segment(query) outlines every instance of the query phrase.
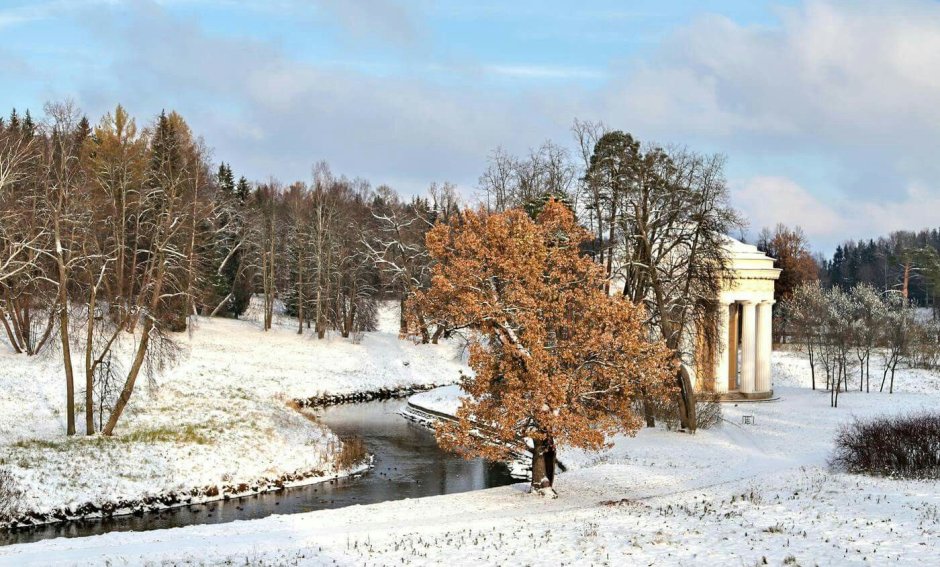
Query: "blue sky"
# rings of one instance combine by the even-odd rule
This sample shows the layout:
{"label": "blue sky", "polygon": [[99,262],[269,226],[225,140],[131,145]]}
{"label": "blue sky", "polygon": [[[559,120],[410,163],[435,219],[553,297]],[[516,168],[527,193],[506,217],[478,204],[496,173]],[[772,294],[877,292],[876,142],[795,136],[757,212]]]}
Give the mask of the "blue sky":
{"label": "blue sky", "polygon": [[599,120],[649,141],[684,144],[699,151],[726,153],[734,204],[746,214],[754,230],[778,222],[802,225],[818,248],[829,252],[843,238],[876,236],[890,230],[940,225],[940,161],[935,157],[940,135],[940,5],[933,0],[856,1],[818,0],[797,1],[471,2],[457,1],[227,0],[0,0],[0,107],[40,110],[43,101],[71,97],[95,120],[120,101],[144,124],[163,108],[179,110],[221,159],[249,178],[307,179],[312,163],[326,158],[338,172],[389,184],[404,192],[421,192],[432,181],[452,180],[471,196],[489,151],[498,146],[520,154],[548,139],[569,146],[573,118]]}

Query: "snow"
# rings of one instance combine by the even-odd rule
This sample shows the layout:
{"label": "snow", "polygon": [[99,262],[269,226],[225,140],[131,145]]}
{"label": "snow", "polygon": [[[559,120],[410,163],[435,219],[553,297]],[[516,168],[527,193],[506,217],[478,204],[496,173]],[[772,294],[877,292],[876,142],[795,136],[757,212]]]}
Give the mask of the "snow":
{"label": "snow", "polygon": [[[65,386],[57,352],[32,358],[12,353],[0,343],[0,463],[9,469],[24,492],[24,508],[44,514],[57,509],[135,500],[154,495],[274,479],[285,474],[310,474],[316,470],[333,477],[333,454],[340,445],[328,430],[287,405],[293,399],[456,381],[463,366],[459,348],[453,344],[417,345],[397,337],[397,305],[383,306],[379,332],[366,333],[359,342],[335,336],[320,341],[310,334],[298,335],[285,317],[269,332],[263,332],[257,320],[200,319],[193,330],[175,337],[182,348],[178,363],[157,377],[157,388],[149,389],[141,379],[114,438],[78,436],[66,439],[64,410]],[[84,428],[83,408],[79,409],[78,428]],[[324,478],[320,475],[305,479],[309,482]],[[85,399],[81,387],[76,398]]]}
{"label": "snow", "polygon": [[466,395],[457,384],[437,388],[410,396],[408,402],[418,407],[449,415],[455,415],[457,410],[460,405],[460,398]]}
{"label": "snow", "polygon": [[[905,371],[898,376],[895,394],[843,393],[839,409],[830,408],[828,393],[808,389],[807,363],[800,353],[774,353],[775,402],[724,404],[721,426],[691,435],[646,428],[635,437],[617,437],[609,450],[595,454],[566,450],[560,456],[570,470],[557,478],[558,499],[547,499],[527,494],[523,484],[475,492],[212,525],[48,541],[0,548],[0,562],[19,565],[127,564],[303,564],[376,565],[380,564],[683,565],[830,565],[933,565],[940,554],[940,483],[866,477],[830,470],[826,464],[837,429],[852,418],[940,408],[940,378],[935,372]],[[439,410],[452,405],[456,388],[416,396]],[[753,425],[743,425],[744,415],[753,416]]]}

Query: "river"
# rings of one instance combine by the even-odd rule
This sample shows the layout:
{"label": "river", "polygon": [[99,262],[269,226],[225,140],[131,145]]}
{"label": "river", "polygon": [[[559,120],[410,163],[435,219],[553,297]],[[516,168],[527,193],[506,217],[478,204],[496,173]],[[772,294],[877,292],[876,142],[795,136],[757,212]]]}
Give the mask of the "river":
{"label": "river", "polygon": [[468,461],[440,450],[431,432],[406,420],[397,413],[404,403],[401,399],[334,406],[317,411],[320,421],[342,438],[356,436],[362,438],[368,452],[374,455],[374,467],[367,473],[353,477],[241,498],[106,519],[82,520],[0,532],[0,544],[25,543],[57,537],[80,537],[116,531],[139,531],[262,518],[274,514],[289,514],[354,505],[463,492],[516,483],[503,463],[488,463],[480,459]]}

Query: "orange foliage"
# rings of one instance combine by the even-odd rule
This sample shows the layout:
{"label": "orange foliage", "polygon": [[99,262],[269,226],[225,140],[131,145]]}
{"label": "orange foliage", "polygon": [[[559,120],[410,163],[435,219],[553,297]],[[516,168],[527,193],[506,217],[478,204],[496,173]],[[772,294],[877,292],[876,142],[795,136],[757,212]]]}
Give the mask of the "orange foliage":
{"label": "orange foliage", "polygon": [[[670,352],[661,342],[650,342],[641,307],[620,296],[611,297],[603,292],[604,269],[579,253],[579,246],[590,237],[564,205],[550,200],[535,222],[520,209],[498,214],[466,211],[453,226],[439,224],[427,234],[427,246],[434,261],[431,288],[416,295],[413,306],[456,329],[468,329],[471,338],[469,362],[475,375],[463,378],[462,387],[467,393],[458,412],[458,422],[441,426],[437,434],[442,445],[464,455],[500,459],[507,457],[507,446],[526,436],[547,451],[560,444],[595,450],[604,447],[608,435],[617,432],[633,434],[642,424],[633,407],[640,396],[664,399],[672,394],[674,369]],[[483,428],[486,440],[476,432]]]}
{"label": "orange foliage", "polygon": [[791,229],[782,224],[778,224],[771,235],[765,231],[761,238],[761,247],[772,257],[776,259],[776,267],[783,269],[775,287],[775,299],[779,301],[790,298],[795,290],[804,283],[818,280],[819,267],[809,251],[808,241],[802,229],[798,226]]}

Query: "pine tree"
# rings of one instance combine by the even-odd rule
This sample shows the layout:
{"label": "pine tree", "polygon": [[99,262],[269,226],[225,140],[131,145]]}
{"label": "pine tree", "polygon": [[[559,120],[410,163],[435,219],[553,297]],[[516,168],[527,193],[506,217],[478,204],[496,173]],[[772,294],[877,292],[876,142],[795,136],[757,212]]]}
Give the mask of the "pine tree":
{"label": "pine tree", "polygon": [[236,188],[235,193],[239,201],[239,203],[243,205],[249,197],[251,193],[251,188],[249,182],[243,175],[239,180]]}
{"label": "pine tree", "polygon": [[[35,134],[35,124],[32,118],[29,110],[27,108],[24,118],[22,128],[24,135],[31,136]],[[87,128],[87,119],[85,122]]]}

